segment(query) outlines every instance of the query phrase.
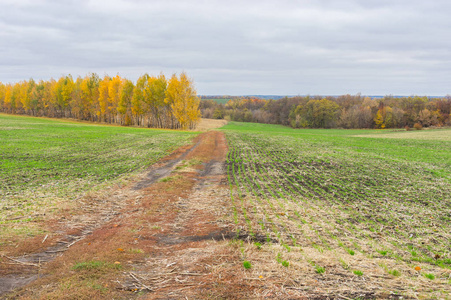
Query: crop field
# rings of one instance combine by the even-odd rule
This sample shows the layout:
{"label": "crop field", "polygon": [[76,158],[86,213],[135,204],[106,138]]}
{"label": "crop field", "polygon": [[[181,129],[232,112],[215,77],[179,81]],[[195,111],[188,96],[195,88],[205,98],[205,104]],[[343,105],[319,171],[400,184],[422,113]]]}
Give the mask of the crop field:
{"label": "crop field", "polygon": [[39,227],[33,225],[54,210],[69,206],[73,200],[90,190],[124,180],[124,176],[135,174],[167,155],[175,149],[189,142],[197,134],[192,132],[144,129],[96,125],[39,118],[0,115],[0,225],[0,235],[30,234]]}
{"label": "crop field", "polygon": [[204,133],[123,127],[0,114],[0,297],[10,292],[8,299],[64,299],[76,295],[84,299],[204,298],[209,299],[445,299],[451,298],[451,129],[433,129],[417,131],[385,130],[339,130],[293,129],[277,125],[230,122],[203,120],[199,127]]}
{"label": "crop field", "polygon": [[247,234],[252,237],[253,244],[242,243],[242,258],[257,278],[273,278],[285,272],[284,284],[303,291],[321,290],[336,295],[348,291],[347,295],[363,299],[377,297],[447,298],[451,296],[451,140],[451,130],[447,129],[412,132],[399,132],[364,130],[294,130],[280,126],[231,122],[223,128],[226,133],[229,150],[226,165],[234,211],[234,221],[239,227],[237,235]]}

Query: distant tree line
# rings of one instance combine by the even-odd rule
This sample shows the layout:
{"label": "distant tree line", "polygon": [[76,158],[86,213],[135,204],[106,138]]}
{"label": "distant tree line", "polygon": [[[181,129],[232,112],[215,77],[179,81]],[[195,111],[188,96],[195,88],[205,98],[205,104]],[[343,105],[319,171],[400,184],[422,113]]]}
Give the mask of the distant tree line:
{"label": "distant tree line", "polygon": [[205,95],[201,95],[200,97],[202,100],[207,99],[240,99],[245,98],[247,97],[238,96],[220,95],[210,95],[212,96]]}
{"label": "distant tree line", "polygon": [[178,76],[174,74],[168,80],[164,75],[152,76],[145,74],[140,77],[135,84],[131,81],[118,75],[114,77],[105,76],[101,79],[97,74],[93,73],[84,77],[79,77],[74,80],[71,75],[63,76],[57,80],[51,79],[47,81],[41,80],[37,82],[32,79],[13,84],[0,82],[0,112],[60,118],[71,118],[96,122],[103,122],[124,125],[133,125],[145,127],[180,129],[194,128],[200,119],[199,100],[192,82],[184,72]]}
{"label": "distant tree line", "polygon": [[372,99],[358,95],[346,95],[335,97],[314,97],[306,96],[288,97],[277,100],[267,100],[255,98],[232,99],[224,105],[211,100],[202,100],[200,106],[203,118],[226,119],[236,121],[278,124],[299,128],[387,128],[443,126],[451,126],[450,116],[451,110],[451,96],[440,98],[432,98],[416,96],[400,97],[386,96],[380,99]]}

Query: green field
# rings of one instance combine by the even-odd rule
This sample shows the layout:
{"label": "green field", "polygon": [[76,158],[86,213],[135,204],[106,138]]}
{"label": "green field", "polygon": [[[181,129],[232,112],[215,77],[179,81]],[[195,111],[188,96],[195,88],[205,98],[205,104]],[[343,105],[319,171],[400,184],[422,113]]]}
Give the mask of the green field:
{"label": "green field", "polygon": [[[348,280],[365,274],[370,281],[385,277],[398,279],[380,283],[382,289],[397,290],[394,286],[400,282],[407,286],[402,293],[410,295],[419,291],[419,295],[431,296],[431,290],[440,295],[450,295],[451,243],[451,129],[410,132],[381,130],[298,130],[280,126],[232,122],[221,129],[226,132],[229,148],[227,167],[236,224],[241,225],[240,230],[267,242],[266,254],[253,254],[251,262],[262,267],[269,257],[276,262],[292,265],[293,277],[307,275],[297,274],[295,270],[304,270],[313,277],[318,276],[325,281]],[[428,291],[432,279],[434,286]]]}
{"label": "green field", "polygon": [[47,212],[57,208],[61,203],[73,200],[95,187],[108,185],[129,175],[137,173],[167,155],[175,149],[191,141],[197,133],[191,132],[146,129],[96,125],[84,123],[38,118],[0,115],[0,224],[31,222],[38,220]]}

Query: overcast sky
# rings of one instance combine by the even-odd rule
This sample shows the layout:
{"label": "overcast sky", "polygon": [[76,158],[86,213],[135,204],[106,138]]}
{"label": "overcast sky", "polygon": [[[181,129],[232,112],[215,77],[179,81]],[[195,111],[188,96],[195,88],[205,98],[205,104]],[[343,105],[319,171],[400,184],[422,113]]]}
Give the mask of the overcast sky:
{"label": "overcast sky", "polygon": [[194,0],[180,1],[128,1],[0,0],[0,82],[14,82],[30,78],[46,80],[68,74],[83,76],[90,72],[113,75],[119,74],[134,81],[145,72],[156,75],[162,72],[169,76],[175,72],[185,71],[194,81],[199,94],[216,95],[270,94],[275,95],[329,95],[361,93],[365,95],[442,95],[451,94],[451,0],[419,0],[397,1],[375,0],[255,1],[251,0],[235,1]]}

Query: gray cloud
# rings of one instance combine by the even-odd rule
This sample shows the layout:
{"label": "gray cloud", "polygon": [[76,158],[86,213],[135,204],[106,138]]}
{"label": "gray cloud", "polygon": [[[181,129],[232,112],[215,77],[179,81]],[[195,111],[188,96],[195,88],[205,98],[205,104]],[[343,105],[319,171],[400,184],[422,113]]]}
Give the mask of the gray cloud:
{"label": "gray cloud", "polygon": [[379,0],[313,1],[73,1],[17,1],[3,1],[0,5],[0,82],[10,82],[29,78],[46,79],[70,73],[74,76],[84,75],[90,72],[114,75],[118,73],[133,80],[146,72],[153,74],[186,71],[195,81],[200,94],[337,94],[361,92],[365,94],[418,94],[441,95],[450,93],[451,57],[450,21],[451,5],[448,1],[383,1]]}

